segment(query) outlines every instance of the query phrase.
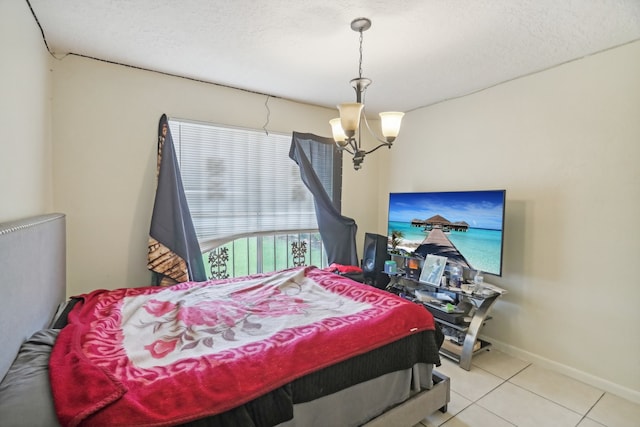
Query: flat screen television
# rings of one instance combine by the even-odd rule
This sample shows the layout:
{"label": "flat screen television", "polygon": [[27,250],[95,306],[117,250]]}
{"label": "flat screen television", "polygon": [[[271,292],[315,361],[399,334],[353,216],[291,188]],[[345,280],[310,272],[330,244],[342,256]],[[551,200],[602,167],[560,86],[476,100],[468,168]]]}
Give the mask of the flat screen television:
{"label": "flat screen television", "polygon": [[505,190],[483,190],[479,191],[389,193],[388,232],[389,252],[397,254],[425,257],[429,254],[445,256],[449,267],[455,263],[466,269],[502,276],[502,268],[504,233]]}

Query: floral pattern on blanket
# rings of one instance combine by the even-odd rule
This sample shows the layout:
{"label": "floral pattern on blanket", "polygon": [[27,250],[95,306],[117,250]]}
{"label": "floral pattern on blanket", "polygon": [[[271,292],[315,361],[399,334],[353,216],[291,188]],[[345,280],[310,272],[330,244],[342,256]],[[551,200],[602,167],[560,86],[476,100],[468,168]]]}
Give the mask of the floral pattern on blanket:
{"label": "floral pattern on blanket", "polygon": [[[87,355],[100,365],[114,367],[122,375],[144,381],[153,381],[181,370],[194,369],[207,369],[210,365],[259,353],[266,348],[283,346],[308,338],[317,331],[338,329],[374,316],[380,311],[368,301],[361,301],[328,289],[305,276],[304,270],[298,269],[248,281],[213,284],[206,282],[174,286],[158,292],[129,295],[117,303],[108,296],[100,303],[111,313],[109,317],[96,319],[84,344]],[[141,375],[142,370],[149,370],[145,375]]]}
{"label": "floral pattern on blanket", "polygon": [[230,295],[226,301],[203,301],[191,306],[185,306],[182,302],[162,301],[153,298],[143,306],[144,310],[158,319],[142,326],[151,326],[156,330],[162,329],[164,325],[176,323],[172,331],[150,344],[144,346],[153,358],[160,359],[174,351],[183,352],[201,345],[213,349],[216,338],[228,341],[236,341],[236,331],[252,332],[262,329],[262,322],[249,320],[252,316],[275,317],[286,315],[304,314],[309,305],[303,299],[285,294],[278,288],[264,288],[257,286],[254,293],[241,292],[236,295]]}

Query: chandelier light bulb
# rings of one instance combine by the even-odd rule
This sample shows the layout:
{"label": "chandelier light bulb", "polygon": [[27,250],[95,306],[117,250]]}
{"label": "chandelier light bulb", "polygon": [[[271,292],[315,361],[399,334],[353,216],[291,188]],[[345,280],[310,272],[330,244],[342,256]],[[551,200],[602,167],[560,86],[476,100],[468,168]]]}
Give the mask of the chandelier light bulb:
{"label": "chandelier light bulb", "polygon": [[355,102],[357,103],[345,103],[338,105],[338,109],[340,113],[341,126],[346,136],[350,137],[354,136],[357,130],[359,125],[361,112],[362,112],[363,104]]}
{"label": "chandelier light bulb", "polygon": [[341,147],[345,147],[347,144],[347,138],[341,125],[341,118],[335,118],[330,120],[330,124],[332,129],[332,133],[334,141]]}
{"label": "chandelier light bulb", "polygon": [[400,112],[384,112],[380,113],[382,133],[388,142],[393,142],[399,134],[401,123],[404,113]]}

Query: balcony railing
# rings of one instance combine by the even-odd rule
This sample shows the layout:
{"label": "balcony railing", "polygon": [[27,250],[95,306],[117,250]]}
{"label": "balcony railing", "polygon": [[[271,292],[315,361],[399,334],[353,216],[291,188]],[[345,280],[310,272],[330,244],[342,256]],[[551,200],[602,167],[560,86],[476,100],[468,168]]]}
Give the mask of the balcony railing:
{"label": "balcony railing", "polygon": [[314,265],[321,268],[327,266],[327,258],[319,233],[315,232],[287,233],[268,235],[263,235],[240,238],[217,247],[203,254],[205,268],[210,279],[220,279],[243,276],[258,273],[269,272],[302,265]]}

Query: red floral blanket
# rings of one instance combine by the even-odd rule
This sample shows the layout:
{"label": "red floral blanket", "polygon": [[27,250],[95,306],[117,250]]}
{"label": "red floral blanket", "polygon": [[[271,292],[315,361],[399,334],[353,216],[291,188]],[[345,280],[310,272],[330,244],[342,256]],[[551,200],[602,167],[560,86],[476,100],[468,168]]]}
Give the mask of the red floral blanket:
{"label": "red floral blanket", "polygon": [[87,425],[98,426],[158,426],[178,424],[229,410],[304,375],[420,331],[434,329],[433,317],[424,308],[383,291],[313,267],[309,267],[222,281],[188,282],[165,288],[153,287],[95,291],[84,296],[69,315],[69,324],[61,331],[51,355],[50,372],[54,401],[59,420],[63,426]]}

